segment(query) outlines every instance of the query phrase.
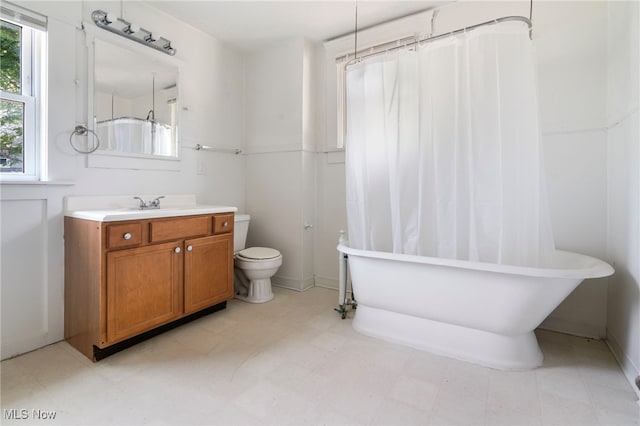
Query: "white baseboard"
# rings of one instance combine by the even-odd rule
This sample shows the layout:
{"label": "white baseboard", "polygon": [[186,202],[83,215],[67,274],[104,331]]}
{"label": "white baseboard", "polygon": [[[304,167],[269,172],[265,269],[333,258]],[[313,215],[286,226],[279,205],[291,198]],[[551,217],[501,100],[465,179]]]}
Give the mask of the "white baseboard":
{"label": "white baseboard", "polygon": [[606,329],[600,326],[596,326],[588,324],[574,322],[552,317],[549,317],[542,322],[542,324],[538,327],[543,329],[577,336],[595,339],[604,339],[606,336]]}
{"label": "white baseboard", "polygon": [[271,280],[273,286],[284,288],[297,291],[305,291],[313,287],[314,287],[314,278],[312,277],[301,281],[282,277],[274,276]]}
{"label": "white baseboard", "polygon": [[635,380],[640,376],[640,369],[625,353],[621,346],[613,336],[609,335],[605,341],[611,351],[618,362],[625,376],[631,385],[638,399],[638,403],[640,406],[640,390]]}
{"label": "white baseboard", "polygon": [[315,275],[315,286],[331,289],[338,290],[339,286],[339,283],[337,279],[319,276]]}

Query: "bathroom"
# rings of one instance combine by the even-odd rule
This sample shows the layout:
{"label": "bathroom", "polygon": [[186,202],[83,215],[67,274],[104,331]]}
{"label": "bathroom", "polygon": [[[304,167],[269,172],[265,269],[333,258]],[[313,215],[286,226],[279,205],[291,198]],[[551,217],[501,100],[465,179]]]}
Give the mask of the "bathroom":
{"label": "bathroom", "polygon": [[[339,231],[346,228],[344,152],[336,147],[334,65],[325,57],[331,45],[299,34],[279,34],[277,20],[262,39],[243,39],[242,32],[263,25],[259,19],[267,15],[270,2],[220,3],[215,11],[226,18],[218,22],[236,28],[236,40],[214,36],[181,21],[151,2],[23,2],[18,4],[48,17],[49,103],[46,158],[43,175],[47,182],[13,183],[3,180],[0,195],[2,211],[2,360],[63,340],[64,288],[63,197],[75,195],[195,194],[199,203],[231,205],[252,216],[247,245],[276,247],[286,259],[273,280],[277,298],[286,288],[304,295],[317,288],[338,288],[337,240]],[[543,328],[573,335],[606,340],[629,384],[640,374],[639,212],[638,195],[638,7],[637,2],[533,2],[532,18],[537,61],[541,129],[552,221],[556,246],[607,260],[617,271],[607,279],[586,281],[542,324]],[[78,154],[69,147],[69,134],[77,124],[87,123],[87,56],[81,25],[96,8],[120,14],[122,6],[127,19],[163,33],[177,47],[180,64],[180,160],[178,165],[129,165],[117,159]],[[445,32],[508,15],[530,16],[530,2],[438,2],[434,31]],[[328,16],[344,16],[349,29],[336,31],[333,37],[352,32],[355,2],[336,2]],[[359,2],[360,28],[408,14],[391,11],[387,18],[367,22],[367,8],[375,9],[375,3]],[[412,12],[435,6],[431,3],[412,2]],[[230,152],[194,150],[197,143]],[[287,11],[306,15],[300,4]]]}

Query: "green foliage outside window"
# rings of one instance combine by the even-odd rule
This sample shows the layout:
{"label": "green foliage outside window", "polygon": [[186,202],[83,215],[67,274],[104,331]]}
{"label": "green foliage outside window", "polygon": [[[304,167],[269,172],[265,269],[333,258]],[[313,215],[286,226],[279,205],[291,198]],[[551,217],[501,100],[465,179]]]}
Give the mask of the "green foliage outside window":
{"label": "green foliage outside window", "polygon": [[[0,105],[0,172],[23,172],[24,103],[2,98]],[[5,92],[22,95],[21,72],[21,27],[1,20],[0,33],[0,89]]]}

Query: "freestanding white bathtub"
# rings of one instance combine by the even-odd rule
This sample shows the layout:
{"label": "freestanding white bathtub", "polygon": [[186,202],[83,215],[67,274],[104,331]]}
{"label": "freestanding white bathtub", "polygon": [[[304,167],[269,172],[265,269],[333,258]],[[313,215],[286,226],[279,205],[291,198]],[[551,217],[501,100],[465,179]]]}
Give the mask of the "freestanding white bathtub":
{"label": "freestanding white bathtub", "polygon": [[352,284],[357,303],[353,327],[361,333],[461,360],[499,369],[530,369],[542,365],[543,356],[533,331],[585,278],[605,277],[614,273],[613,268],[602,260],[571,252],[557,251],[552,267],[547,269],[523,267],[359,250],[348,247],[347,243],[340,243],[337,250],[347,255]]}

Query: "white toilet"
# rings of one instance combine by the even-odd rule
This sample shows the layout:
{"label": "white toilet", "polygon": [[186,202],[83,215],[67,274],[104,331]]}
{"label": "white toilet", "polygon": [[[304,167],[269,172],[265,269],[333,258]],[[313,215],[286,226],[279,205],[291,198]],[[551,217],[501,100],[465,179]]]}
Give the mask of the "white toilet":
{"label": "white toilet", "polygon": [[236,214],[234,224],[234,297],[241,300],[252,303],[262,303],[270,301],[274,297],[271,286],[271,278],[282,264],[282,256],[279,251],[271,248],[259,247],[245,248],[250,216],[242,214]]}

